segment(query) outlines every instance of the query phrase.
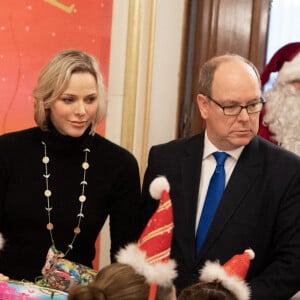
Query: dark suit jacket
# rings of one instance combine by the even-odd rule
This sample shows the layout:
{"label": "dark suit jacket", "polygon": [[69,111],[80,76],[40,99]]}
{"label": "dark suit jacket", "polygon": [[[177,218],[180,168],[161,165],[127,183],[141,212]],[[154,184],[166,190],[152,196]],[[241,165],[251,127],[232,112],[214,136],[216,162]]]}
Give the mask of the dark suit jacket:
{"label": "dark suit jacket", "polygon": [[227,185],[206,239],[199,255],[195,251],[195,228],[197,203],[200,179],[204,140],[205,135],[201,134],[190,138],[176,140],[165,144],[152,147],[149,154],[148,167],[146,171],[143,186],[143,196],[147,204],[146,210],[149,216],[154,210],[156,204],[151,198],[148,191],[150,182],[158,175],[165,175],[170,183],[170,196],[173,204],[174,220],[175,225],[171,251],[171,257],[177,261],[178,267],[178,277],[175,283],[179,290],[198,280],[199,276],[199,270],[207,259],[214,261],[218,259],[222,265],[234,255],[242,252],[249,247],[255,251],[255,258],[251,263],[247,278],[252,290],[252,299],[288,299],[300,289],[300,158],[293,154],[258,137],[254,138],[244,149]]}

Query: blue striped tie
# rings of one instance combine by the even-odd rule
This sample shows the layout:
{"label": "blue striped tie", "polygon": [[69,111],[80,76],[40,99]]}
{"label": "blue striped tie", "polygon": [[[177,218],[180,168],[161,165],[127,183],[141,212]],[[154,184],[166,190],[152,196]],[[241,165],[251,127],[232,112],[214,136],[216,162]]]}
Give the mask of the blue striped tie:
{"label": "blue striped tie", "polygon": [[199,253],[205,239],[208,231],[211,224],[216,211],[223,194],[225,186],[225,176],[224,163],[229,154],[222,152],[214,152],[213,155],[215,157],[217,164],[214,172],[210,180],[203,209],[201,215],[198,226],[196,236],[196,245],[197,253]]}

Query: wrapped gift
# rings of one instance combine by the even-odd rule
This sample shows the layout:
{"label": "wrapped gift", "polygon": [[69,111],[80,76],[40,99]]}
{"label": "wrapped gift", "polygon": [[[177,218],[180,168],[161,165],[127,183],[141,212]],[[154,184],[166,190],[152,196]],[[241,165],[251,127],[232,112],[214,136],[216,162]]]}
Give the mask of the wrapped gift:
{"label": "wrapped gift", "polygon": [[3,300],[67,300],[67,296],[68,294],[61,291],[56,290],[39,286],[29,282],[17,281],[11,280],[7,282],[0,281],[0,299]]}
{"label": "wrapped gift", "polygon": [[53,246],[49,250],[47,254],[46,262],[42,270],[42,273],[44,278],[45,284],[51,288],[67,292],[72,286],[77,285],[89,285],[93,280],[97,273],[97,271],[90,268],[84,265],[65,259],[63,253],[59,251]]}

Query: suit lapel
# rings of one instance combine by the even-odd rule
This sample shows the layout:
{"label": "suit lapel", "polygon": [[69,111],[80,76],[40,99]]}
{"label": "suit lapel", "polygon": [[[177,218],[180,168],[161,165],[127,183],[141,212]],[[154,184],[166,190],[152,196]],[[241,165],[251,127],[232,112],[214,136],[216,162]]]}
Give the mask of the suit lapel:
{"label": "suit lapel", "polygon": [[258,151],[258,145],[257,140],[255,137],[244,149],[237,163],[225,190],[211,226],[206,239],[200,252],[197,258],[198,262],[206,255],[210,248],[217,240],[218,236],[219,236],[239,205],[240,202],[243,201],[256,178],[258,170],[260,166],[260,159],[257,155]]}
{"label": "suit lapel", "polygon": [[195,137],[191,140],[185,145],[185,156],[181,159],[182,184],[181,188],[184,196],[184,203],[181,203],[182,209],[179,213],[181,218],[183,218],[181,224],[184,224],[185,228],[185,232],[186,238],[184,247],[188,253],[185,256],[187,259],[186,263],[189,265],[193,265],[195,256],[195,223],[197,206],[201,169],[202,164],[203,148],[203,136],[202,134]]}

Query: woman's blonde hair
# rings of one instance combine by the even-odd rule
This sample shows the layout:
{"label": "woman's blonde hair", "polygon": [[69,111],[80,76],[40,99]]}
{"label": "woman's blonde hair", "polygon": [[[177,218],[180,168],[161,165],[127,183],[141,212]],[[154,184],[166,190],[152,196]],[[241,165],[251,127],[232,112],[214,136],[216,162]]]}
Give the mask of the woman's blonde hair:
{"label": "woman's blonde hair", "polygon": [[[93,282],[88,286],[82,286],[72,289],[69,293],[68,300],[143,300],[147,300],[149,293],[149,285],[146,281],[145,277],[139,274],[129,265],[120,263],[114,263],[103,268],[96,276]],[[157,289],[156,300],[170,300],[173,292],[173,286],[165,287],[158,286]]]}
{"label": "woman's blonde hair", "polygon": [[98,64],[96,60],[93,56],[78,50],[64,50],[55,55],[42,70],[39,76],[37,84],[33,91],[34,103],[34,117],[35,121],[40,128],[45,131],[48,130],[48,126],[50,114],[50,107],[53,102],[57,100],[66,89],[73,73],[89,73],[95,78],[97,85],[99,106],[98,104],[98,110],[94,119],[92,122],[90,133],[94,134],[98,123],[102,120],[106,113],[107,101],[105,89],[102,76],[100,72]]}

